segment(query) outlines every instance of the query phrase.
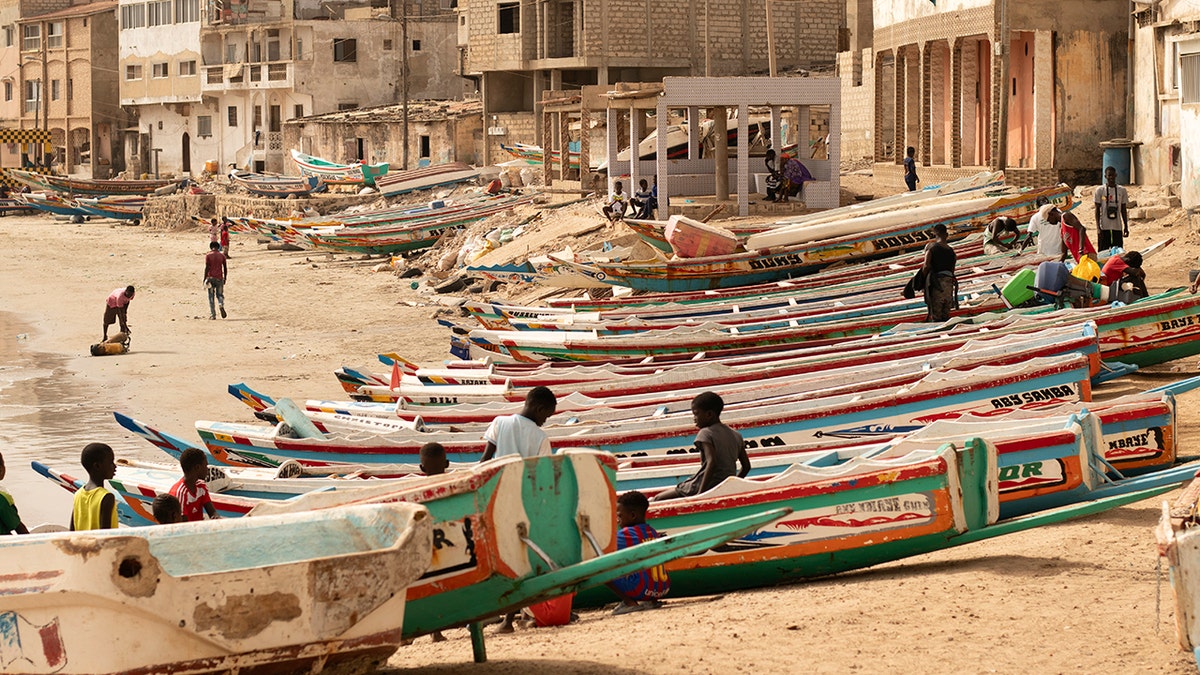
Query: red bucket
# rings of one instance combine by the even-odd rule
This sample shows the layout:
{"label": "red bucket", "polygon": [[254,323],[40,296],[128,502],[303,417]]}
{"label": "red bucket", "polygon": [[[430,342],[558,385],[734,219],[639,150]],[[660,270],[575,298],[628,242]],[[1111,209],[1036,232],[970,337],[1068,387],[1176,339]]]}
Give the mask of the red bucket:
{"label": "red bucket", "polygon": [[529,606],[528,610],[533,614],[536,626],[542,627],[566,625],[570,621],[574,592],[559,597]]}

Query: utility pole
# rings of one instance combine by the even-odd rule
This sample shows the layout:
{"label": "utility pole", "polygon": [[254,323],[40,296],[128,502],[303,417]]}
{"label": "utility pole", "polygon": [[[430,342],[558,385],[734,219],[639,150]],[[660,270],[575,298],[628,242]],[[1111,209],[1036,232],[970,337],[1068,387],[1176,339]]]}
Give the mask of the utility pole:
{"label": "utility pole", "polygon": [[998,171],[1004,171],[1007,166],[1007,146],[1009,107],[1011,96],[1011,88],[1009,62],[1010,56],[1010,46],[1007,11],[1008,0],[999,0],[999,26],[997,40],[993,50],[994,55],[1000,59],[1000,95],[997,101],[997,135],[996,142],[997,156],[993,159]]}
{"label": "utility pole", "polygon": [[409,143],[409,55],[408,22],[408,0],[402,0],[401,32],[402,52],[402,117],[403,127],[402,140],[403,144],[402,161],[402,168],[405,170],[409,169],[409,158],[410,154]]}

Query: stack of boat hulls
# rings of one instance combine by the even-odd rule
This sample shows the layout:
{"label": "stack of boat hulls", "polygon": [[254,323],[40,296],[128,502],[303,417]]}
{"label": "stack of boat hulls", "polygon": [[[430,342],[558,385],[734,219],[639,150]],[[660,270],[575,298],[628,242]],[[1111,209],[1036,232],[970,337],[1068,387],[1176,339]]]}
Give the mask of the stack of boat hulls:
{"label": "stack of boat hulls", "polygon": [[[326,191],[331,186],[370,189],[371,193],[390,198],[439,187],[447,187],[474,180],[480,175],[478,169],[455,162],[420,167],[409,171],[389,172],[389,164],[339,164],[293,150],[292,156],[301,176],[285,176],[234,171],[229,177],[232,184],[255,196],[272,198],[303,197]],[[0,201],[0,212],[18,211],[43,212],[75,219],[100,217],[140,223],[148,197],[173,194],[187,184],[187,179],[117,180],[80,179],[9,168],[8,175],[30,189]],[[389,253],[432,244],[440,233],[498,212],[495,200],[486,207],[463,203],[439,213],[409,213],[404,209],[381,209],[369,214],[349,214],[344,220],[335,215],[318,219],[316,223],[297,221],[295,227],[302,230],[317,229],[320,234],[311,245],[304,236],[297,235],[295,244],[328,249]],[[285,226],[271,220],[263,224],[250,218],[234,222],[246,231],[256,230],[272,238],[290,239],[277,234]],[[334,235],[331,230],[358,227],[365,243]],[[448,205],[444,202],[431,202],[426,212]],[[413,233],[397,233],[410,223],[416,227]],[[406,221],[422,220],[419,226]],[[319,236],[330,236],[328,243]]]}
{"label": "stack of boat hulls", "polygon": [[7,173],[16,180],[29,188],[30,192],[13,193],[11,197],[14,207],[78,219],[90,217],[100,217],[139,223],[143,216],[143,208],[149,196],[171,194],[179,189],[185,181],[178,179],[127,180],[105,180],[79,179],[8,168]]}
{"label": "stack of boat hulls", "polygon": [[[336,372],[343,399],[295,401],[232,383],[228,391],[248,406],[258,422],[197,421],[198,444],[118,412],[115,421],[173,457],[197,447],[210,458],[208,486],[221,521],[152,527],[151,501],[178,480],[178,463],[121,461],[110,487],[118,496],[119,532],[13,538],[0,565],[0,595],[36,672],[79,672],[67,652],[98,630],[115,640],[108,664],[87,660],[88,672],[313,663],[387,655],[404,638],[478,620],[573,592],[577,608],[613,601],[605,580],[664,563],[676,598],[837,573],[1096,513],[1166,492],[1191,479],[1200,464],[1187,462],[1177,440],[1175,397],[1200,385],[1199,377],[1120,397],[1093,401],[1093,387],[1136,369],[1200,353],[1200,297],[1175,290],[1126,303],[1063,306],[1027,272],[1048,260],[1033,254],[984,255],[978,231],[998,214],[1029,220],[1039,196],[1070,209],[1068,189],[1014,190],[993,174],[933,189],[736,232],[712,232],[688,223],[633,222],[638,234],[663,253],[647,259],[566,257],[478,273],[551,285],[618,284],[638,291],[605,298],[563,297],[538,306],[467,302],[470,324],[448,322],[458,360],[423,366],[395,354],[380,354],[383,369],[346,366]],[[613,494],[634,489],[653,496],[698,471],[690,400],[701,391],[717,391],[726,403],[721,420],[743,434],[754,469],[697,496],[652,504],[647,520],[666,538],[616,552]],[[484,429],[495,416],[517,413],[529,388],[545,385],[558,394],[558,409],[544,426],[555,455],[481,463]],[[926,323],[923,303],[900,297],[935,223],[947,224],[959,256],[959,304],[948,323]],[[285,240],[390,239],[323,229],[316,218],[303,224],[263,221],[254,225]],[[432,440],[443,444],[452,465],[445,475],[424,477],[417,466],[419,447]],[[78,490],[84,479],[35,462],[36,469],[68,490]],[[47,592],[63,593],[51,608],[39,599]],[[171,643],[169,654],[146,646]]]}

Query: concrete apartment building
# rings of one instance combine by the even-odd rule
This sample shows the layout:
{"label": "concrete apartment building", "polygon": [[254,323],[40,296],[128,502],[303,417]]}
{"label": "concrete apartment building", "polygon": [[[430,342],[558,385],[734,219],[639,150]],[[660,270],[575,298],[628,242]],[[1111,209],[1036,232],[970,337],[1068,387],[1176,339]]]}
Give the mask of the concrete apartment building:
{"label": "concrete apartment building", "polygon": [[[713,0],[664,3],[647,0],[557,0],[542,2],[523,0],[459,0],[460,73],[478,81],[489,142],[485,147],[486,161],[500,161],[499,143],[540,143],[541,92],[577,89],[585,85],[657,81],[666,76],[744,75],[768,72],[767,19],[764,3],[747,0]],[[773,39],[779,71],[833,63],[844,18],[844,0],[809,0],[772,4]]]}
{"label": "concrete apartment building", "polygon": [[[15,16],[11,5],[4,7],[4,51],[0,61],[0,84],[3,88],[3,113],[5,124],[18,129],[44,129],[49,131],[55,169],[76,177],[108,178],[125,169],[120,138],[127,119],[119,104],[117,80],[118,65],[116,0],[74,5],[61,0],[23,0],[17,4]],[[13,158],[15,147],[5,147],[4,165],[12,166],[20,161]]]}
{"label": "concrete apartment building", "polygon": [[[410,98],[453,98],[462,94],[462,80],[454,74],[457,34],[448,0],[413,0],[389,3],[328,0],[247,0],[243,2],[203,0],[200,10],[198,75],[204,113],[196,118],[195,136],[207,149],[197,159],[274,172],[289,170],[288,148],[283,143],[283,123],[290,119],[348,109],[385,105],[400,101],[404,95],[403,54],[404,17],[407,11],[408,93]],[[329,160],[398,161],[370,144],[355,148],[355,157],[335,156]]]}
{"label": "concrete apartment building", "polygon": [[1179,195],[1184,208],[1200,209],[1200,5],[1186,0],[1164,0],[1157,3],[1136,3],[1133,93],[1133,138],[1142,144],[1134,151],[1134,178],[1139,183],[1162,184],[1180,182]]}
{"label": "concrete apartment building", "polygon": [[135,112],[136,125],[126,136],[125,151],[128,167],[135,173],[183,174],[201,171],[204,158],[215,158],[219,149],[212,134],[202,134],[204,119],[210,122],[218,115],[214,103],[203,101],[200,83],[200,0],[120,0],[120,103]]}
{"label": "concrete apartment building", "polygon": [[[848,0],[856,16],[850,31],[854,47],[838,57],[843,86],[845,158],[868,147],[878,181],[903,190],[901,162],[907,146],[915,147],[921,178],[927,185],[985,169],[1004,169],[1010,183],[1027,185],[1065,182],[1099,183],[1102,154],[1100,142],[1126,135],[1128,3],[1121,0],[1074,0],[1017,2],[1013,0],[905,0],[874,3],[869,27],[863,14],[868,3]],[[856,113],[872,100],[873,121]]]}

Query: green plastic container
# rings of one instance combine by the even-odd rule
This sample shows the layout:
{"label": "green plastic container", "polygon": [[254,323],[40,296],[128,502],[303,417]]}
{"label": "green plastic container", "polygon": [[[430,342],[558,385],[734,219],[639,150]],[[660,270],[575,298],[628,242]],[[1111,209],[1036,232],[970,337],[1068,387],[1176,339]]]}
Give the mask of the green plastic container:
{"label": "green plastic container", "polygon": [[1003,296],[1011,306],[1017,307],[1032,299],[1035,295],[1035,291],[1030,288],[1035,283],[1035,269],[1027,268],[1016,273],[1010,281],[1006,283],[1001,292]]}

